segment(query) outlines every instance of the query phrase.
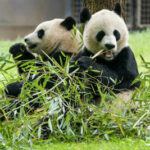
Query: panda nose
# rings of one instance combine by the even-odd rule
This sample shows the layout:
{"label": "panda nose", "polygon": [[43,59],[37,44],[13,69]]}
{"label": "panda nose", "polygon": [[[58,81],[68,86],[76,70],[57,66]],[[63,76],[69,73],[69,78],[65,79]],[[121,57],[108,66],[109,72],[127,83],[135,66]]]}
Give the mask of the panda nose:
{"label": "panda nose", "polygon": [[24,41],[27,42],[29,41],[28,38],[24,38]]}
{"label": "panda nose", "polygon": [[105,47],[109,50],[115,47],[115,45],[111,44],[105,44]]}

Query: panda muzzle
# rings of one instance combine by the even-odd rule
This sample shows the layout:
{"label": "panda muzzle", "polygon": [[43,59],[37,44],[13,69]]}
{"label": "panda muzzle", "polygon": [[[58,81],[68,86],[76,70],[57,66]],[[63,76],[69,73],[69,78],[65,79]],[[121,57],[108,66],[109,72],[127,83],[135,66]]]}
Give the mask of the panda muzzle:
{"label": "panda muzzle", "polygon": [[37,47],[37,44],[33,44],[28,46],[30,48],[28,49],[33,49]]}

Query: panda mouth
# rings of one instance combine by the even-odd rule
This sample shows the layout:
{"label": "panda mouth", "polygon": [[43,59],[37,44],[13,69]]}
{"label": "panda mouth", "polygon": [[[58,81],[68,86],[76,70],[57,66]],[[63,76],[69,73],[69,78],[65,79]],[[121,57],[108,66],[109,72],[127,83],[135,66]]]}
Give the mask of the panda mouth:
{"label": "panda mouth", "polygon": [[108,51],[104,53],[105,57],[109,59],[113,58],[113,56],[114,56],[112,51]]}
{"label": "panda mouth", "polygon": [[37,44],[31,44],[30,46],[29,44],[29,49],[33,49],[37,47]]}

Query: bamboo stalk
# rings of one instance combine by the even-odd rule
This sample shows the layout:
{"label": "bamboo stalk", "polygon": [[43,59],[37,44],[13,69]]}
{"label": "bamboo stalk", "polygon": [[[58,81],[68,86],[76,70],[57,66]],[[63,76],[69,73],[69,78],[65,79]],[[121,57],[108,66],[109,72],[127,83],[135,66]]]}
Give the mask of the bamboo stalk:
{"label": "bamboo stalk", "polygon": [[95,54],[95,55],[91,57],[93,59],[97,57],[98,56],[103,53],[104,49],[101,49],[100,51]]}

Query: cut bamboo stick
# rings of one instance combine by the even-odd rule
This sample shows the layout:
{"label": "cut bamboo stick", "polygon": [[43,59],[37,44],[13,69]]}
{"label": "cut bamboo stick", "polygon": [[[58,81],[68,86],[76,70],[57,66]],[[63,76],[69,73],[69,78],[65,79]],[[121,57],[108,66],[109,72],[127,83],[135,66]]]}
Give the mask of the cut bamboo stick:
{"label": "cut bamboo stick", "polygon": [[101,49],[100,51],[95,54],[95,55],[91,57],[93,59],[97,57],[98,56],[103,53],[104,49]]}

